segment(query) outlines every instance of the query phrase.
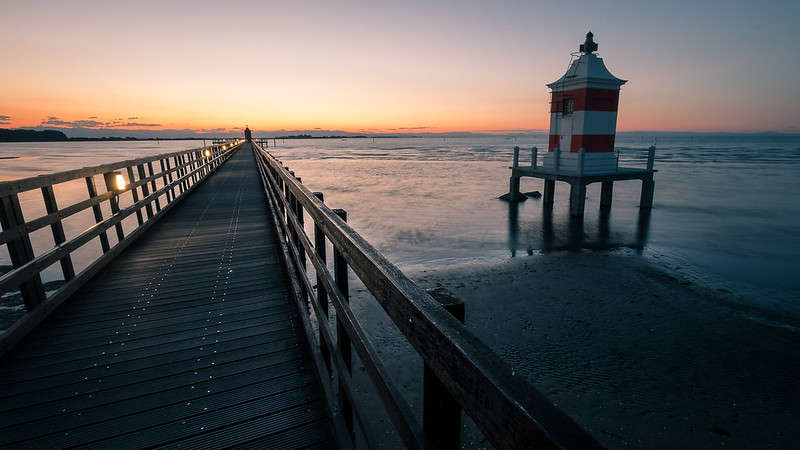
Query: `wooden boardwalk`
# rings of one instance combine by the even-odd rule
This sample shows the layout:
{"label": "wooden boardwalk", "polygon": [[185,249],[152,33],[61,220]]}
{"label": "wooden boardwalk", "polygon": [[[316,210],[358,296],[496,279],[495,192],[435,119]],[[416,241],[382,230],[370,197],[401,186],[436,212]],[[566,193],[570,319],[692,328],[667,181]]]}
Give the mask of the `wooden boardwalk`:
{"label": "wooden boardwalk", "polygon": [[154,447],[215,448],[238,446],[261,448],[336,447],[332,421],[279,253],[280,249],[249,143],[168,214],[11,351],[0,362],[0,448],[150,448]]}

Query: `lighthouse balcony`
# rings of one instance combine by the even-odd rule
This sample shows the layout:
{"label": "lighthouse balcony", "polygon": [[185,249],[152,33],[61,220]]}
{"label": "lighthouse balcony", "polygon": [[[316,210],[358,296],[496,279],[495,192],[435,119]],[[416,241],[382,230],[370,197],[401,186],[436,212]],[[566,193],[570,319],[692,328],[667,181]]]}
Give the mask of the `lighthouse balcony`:
{"label": "lighthouse balcony", "polygon": [[541,170],[557,173],[580,175],[588,175],[611,174],[617,172],[618,168],[618,159],[615,153],[611,152],[586,153],[582,148],[580,152],[561,152],[559,148],[554,151],[544,154],[542,163]]}

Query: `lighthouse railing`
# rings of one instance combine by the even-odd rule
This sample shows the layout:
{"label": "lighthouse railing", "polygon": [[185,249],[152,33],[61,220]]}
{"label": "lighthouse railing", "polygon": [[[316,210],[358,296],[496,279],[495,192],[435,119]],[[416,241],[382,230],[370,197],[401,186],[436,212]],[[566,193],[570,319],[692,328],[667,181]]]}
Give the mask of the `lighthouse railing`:
{"label": "lighthouse railing", "polygon": [[[545,152],[544,162],[540,165],[538,147],[531,147],[531,158],[528,165],[522,165],[520,158],[520,147],[515,146],[513,152],[512,169],[516,170],[520,169],[533,171],[546,168],[556,172],[561,171],[574,172],[579,175],[583,174],[591,169],[587,164],[587,153],[582,147],[579,152],[571,154],[570,159],[565,162],[565,157],[559,146],[551,152]],[[620,149],[608,154],[614,159],[614,164],[615,170],[620,170],[620,161],[634,163],[640,163],[643,159],[646,164],[644,168],[626,167],[626,169],[644,170],[646,171],[655,172],[654,165],[656,147],[652,146],[647,149],[646,156],[639,156],[643,154],[636,150],[627,152],[624,159]]]}
{"label": "lighthouse railing", "polygon": [[[347,224],[345,211],[331,209],[324,203],[322,193],[312,193],[294,173],[262,148],[256,146],[255,151],[289,272],[293,277],[293,291],[303,313],[304,325],[313,344],[317,363],[331,398],[337,398],[331,407],[343,416],[345,431],[353,437],[357,429],[369,445],[374,443],[370,420],[374,412],[364,406],[354,374],[356,365],[352,358],[356,356],[404,446],[412,449],[443,445],[434,432],[425,426],[393,380],[381,355],[364,328],[375,325],[362,323],[349,305],[349,273],[357,277],[419,356],[435,378],[496,448],[530,448],[534,447],[597,448],[597,441],[514,371],[427,292],[412,281]],[[449,447],[457,448],[461,426],[449,440]],[[422,417],[431,412],[423,405]],[[313,238],[305,231],[313,228]],[[332,248],[332,268],[328,248]]]}

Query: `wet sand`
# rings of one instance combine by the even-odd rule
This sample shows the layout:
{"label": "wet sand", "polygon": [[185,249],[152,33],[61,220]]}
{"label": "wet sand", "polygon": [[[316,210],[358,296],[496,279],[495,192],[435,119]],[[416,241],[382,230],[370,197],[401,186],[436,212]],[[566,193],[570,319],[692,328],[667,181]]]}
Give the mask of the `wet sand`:
{"label": "wet sand", "polygon": [[647,259],[630,251],[606,252],[577,251],[523,256],[501,261],[472,263],[429,270],[406,270],[407,274],[425,288],[445,286],[466,302],[467,326],[532,383],[609,448],[665,448],[796,448],[800,443],[800,330],[788,317],[777,318],[736,306],[745,303],[723,288],[699,284],[683,276],[680,269],[656,258]]}

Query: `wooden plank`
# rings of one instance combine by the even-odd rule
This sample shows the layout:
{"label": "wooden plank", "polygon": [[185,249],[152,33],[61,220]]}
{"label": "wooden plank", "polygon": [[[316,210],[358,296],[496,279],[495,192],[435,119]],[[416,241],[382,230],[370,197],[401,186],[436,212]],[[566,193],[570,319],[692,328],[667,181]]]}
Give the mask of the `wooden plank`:
{"label": "wooden plank", "polygon": [[0,394],[0,447],[81,447],[154,446],[184,443],[190,447],[239,445],[251,442],[279,442],[327,446],[335,444],[330,416],[282,265],[276,252],[279,247],[265,204],[251,151],[243,151],[233,157],[112,263],[0,360],[0,382],[5,388]]}
{"label": "wooden plank", "polygon": [[[166,409],[182,408],[188,401],[195,401],[194,405],[201,408],[219,405],[228,402],[240,402],[249,398],[260,398],[275,394],[285,390],[293,389],[313,384],[316,378],[312,370],[303,371],[300,376],[295,375],[283,378],[268,378],[269,375],[262,370],[258,374],[263,374],[266,378],[253,384],[226,390],[221,383],[204,383],[203,388],[215,390],[213,394],[198,398],[193,394],[187,395],[185,389],[177,389],[152,395],[143,396],[120,402],[103,405],[82,411],[81,415],[73,414],[62,414],[41,419],[34,422],[22,423],[6,430],[9,435],[29,436],[33,428],[42,427],[54,433],[83,431],[100,423],[113,420],[131,421],[146,417],[153,421],[149,424],[158,423],[153,420],[154,414],[160,414]],[[8,438],[0,444],[7,444],[12,438]],[[132,431],[137,429],[131,426]]]}

